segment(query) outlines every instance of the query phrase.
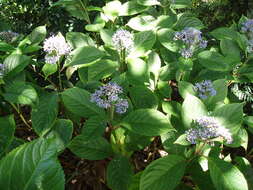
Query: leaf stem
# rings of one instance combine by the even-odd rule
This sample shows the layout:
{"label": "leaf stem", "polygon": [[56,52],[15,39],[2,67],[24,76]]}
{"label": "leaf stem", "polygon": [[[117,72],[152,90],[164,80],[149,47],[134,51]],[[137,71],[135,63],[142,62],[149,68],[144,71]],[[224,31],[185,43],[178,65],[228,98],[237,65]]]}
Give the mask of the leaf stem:
{"label": "leaf stem", "polygon": [[11,103],[10,104],[16,111],[23,122],[29,129],[33,129],[31,127],[26,120],[19,109],[17,109],[19,108],[14,105],[16,104]]}

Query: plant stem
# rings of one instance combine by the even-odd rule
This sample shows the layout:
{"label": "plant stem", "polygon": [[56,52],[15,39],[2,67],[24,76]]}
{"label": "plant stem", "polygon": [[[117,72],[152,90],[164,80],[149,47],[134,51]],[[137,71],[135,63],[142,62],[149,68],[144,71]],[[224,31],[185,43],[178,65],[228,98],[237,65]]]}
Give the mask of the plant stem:
{"label": "plant stem", "polygon": [[30,130],[31,128],[31,127],[26,120],[19,109],[14,105],[16,104],[10,103],[11,105],[16,111],[23,122]]}
{"label": "plant stem", "polygon": [[58,73],[59,85],[59,89],[61,92],[62,88],[62,83],[61,78],[61,74],[60,61],[58,61],[58,65],[59,69],[58,67]]}
{"label": "plant stem", "polygon": [[126,59],[125,61],[126,57],[126,50],[124,49],[120,51],[120,66],[119,71],[122,73],[126,71]]}
{"label": "plant stem", "polygon": [[111,106],[109,110],[110,118],[110,122],[112,122],[114,118],[114,114],[115,108],[114,106]]}

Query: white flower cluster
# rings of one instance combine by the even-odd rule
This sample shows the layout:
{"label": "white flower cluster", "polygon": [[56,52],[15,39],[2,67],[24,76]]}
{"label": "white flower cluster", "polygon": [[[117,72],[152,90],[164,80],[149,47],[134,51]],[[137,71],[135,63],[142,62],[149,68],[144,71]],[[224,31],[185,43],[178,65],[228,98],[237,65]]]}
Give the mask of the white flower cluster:
{"label": "white flower cluster", "polygon": [[45,62],[51,64],[56,64],[59,60],[61,56],[67,55],[71,52],[72,48],[71,47],[66,41],[64,37],[59,33],[58,35],[49,37],[49,38],[44,41],[43,49],[47,54],[45,57]]}
{"label": "white flower cluster", "polygon": [[126,50],[127,53],[131,52],[132,49],[134,45],[134,38],[133,34],[132,34],[128,31],[123,29],[119,29],[113,34],[112,39],[114,46],[117,50],[119,52],[123,50]]}
{"label": "white flower cluster", "polygon": [[231,144],[233,140],[231,134],[228,129],[221,125],[219,123],[214,117],[205,116],[195,119],[194,122],[194,127],[186,131],[186,138],[191,144],[195,144],[199,141],[206,141],[213,138],[220,137],[224,138],[225,141],[226,139],[226,143]]}

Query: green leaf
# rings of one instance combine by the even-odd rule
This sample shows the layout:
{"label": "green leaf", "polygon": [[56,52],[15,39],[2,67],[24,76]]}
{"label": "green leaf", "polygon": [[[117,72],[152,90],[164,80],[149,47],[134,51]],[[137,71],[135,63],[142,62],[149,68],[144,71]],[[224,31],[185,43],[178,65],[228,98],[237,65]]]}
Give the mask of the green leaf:
{"label": "green leaf", "polygon": [[191,16],[187,15],[189,14],[184,14],[182,15],[181,15],[176,24],[176,28],[179,30],[182,30],[187,27],[192,27],[200,30],[200,29],[204,28],[204,26],[202,22],[198,18]]}
{"label": "green leaf", "polygon": [[112,35],[113,37],[114,31],[112,30],[106,29],[102,29],[101,31],[100,29],[100,34],[101,38],[106,45],[113,46]]}
{"label": "green leaf", "polygon": [[196,92],[194,90],[194,85],[191,84],[191,83],[184,81],[180,81],[178,85],[179,92],[182,97],[185,98],[186,98],[187,94],[196,95]]}
{"label": "green leaf", "polygon": [[10,52],[15,50],[15,48],[11,45],[5,42],[1,41],[0,42],[0,51],[6,52]]}
{"label": "green leaf", "polygon": [[5,59],[3,64],[5,65],[5,74],[7,77],[11,77],[15,76],[20,73],[20,72],[24,70],[25,67],[29,64],[31,60],[30,57],[23,55],[15,54],[11,54],[13,55],[10,55]]}
{"label": "green leaf", "polygon": [[239,47],[234,41],[226,39],[222,39],[220,42],[220,47],[223,54],[223,55],[227,56],[231,56],[232,57],[239,62],[240,62],[241,57],[240,54],[240,49]]}
{"label": "green leaf", "polygon": [[51,75],[55,73],[56,71],[57,73],[58,65],[56,64],[51,64],[48,63],[44,64],[44,65],[42,69],[43,73],[44,73],[45,77],[46,78]]}
{"label": "green leaf", "polygon": [[0,187],[4,187],[5,190],[25,190],[46,189],[63,190],[65,181],[64,178],[64,174],[60,164],[57,160],[56,149],[55,144],[46,140],[42,139],[38,139],[20,146],[16,149],[11,152],[5,157],[0,161]]}
{"label": "green leaf", "polygon": [[213,110],[217,104],[217,103],[222,102],[224,101],[227,95],[228,89],[227,85],[226,80],[222,79],[220,79],[213,82],[213,87],[216,91],[216,95],[214,96],[210,96],[204,101],[207,106],[210,109],[208,110]]}
{"label": "green leaf", "polygon": [[217,190],[248,190],[248,187],[247,182],[244,176],[236,166],[234,166],[230,163],[217,158],[208,158],[208,163],[210,171],[211,178],[213,183]]}
{"label": "green leaf", "polygon": [[156,20],[153,16],[149,15],[138,15],[138,16],[131,18],[127,24],[127,26],[128,26],[133,29],[137,31],[149,31],[154,29],[156,24]]}
{"label": "green leaf", "polygon": [[11,83],[5,87],[5,92],[3,95],[4,97],[8,102],[20,104],[30,105],[36,102],[37,98],[37,93],[35,89],[30,85],[28,85],[23,82],[13,82],[15,83]]}
{"label": "green leaf", "polygon": [[39,97],[39,101],[38,104],[33,107],[32,110],[31,116],[32,124],[33,129],[35,130],[37,134],[41,136],[45,134],[47,132],[53,127],[54,123],[57,118],[58,112],[58,95],[54,93],[46,93],[48,94],[43,94]]}
{"label": "green leaf", "polygon": [[149,81],[148,78],[149,80],[148,64],[141,59],[139,58],[130,58],[128,59],[127,60],[128,64],[127,65],[128,69],[127,74],[128,79],[131,84],[138,85],[143,85],[144,83]]}
{"label": "green leaf", "polygon": [[140,86],[135,86],[130,88],[129,93],[130,93],[130,97],[135,108],[151,108],[156,109],[158,106],[158,99],[154,93],[151,90],[144,86],[138,85]]}
{"label": "green leaf", "polygon": [[118,67],[118,62],[107,59],[103,59],[101,60],[100,60],[88,67],[88,80],[91,81],[98,81],[102,79],[104,79],[110,76],[115,72]]}
{"label": "green leaf", "polygon": [[27,38],[28,38],[31,44],[35,44],[36,43],[38,44],[44,40],[46,36],[47,30],[46,32],[46,27],[44,26],[40,26],[38,27],[37,27],[33,30],[31,34],[29,34]]}
{"label": "green leaf", "polygon": [[170,14],[169,16],[167,15],[162,15],[157,18],[156,29],[169,28],[167,29],[174,27],[172,26],[176,23],[177,19],[176,14]]}
{"label": "green leaf", "polygon": [[145,6],[162,5],[161,4],[159,1],[160,0],[137,0],[138,3]]}
{"label": "green leaf", "polygon": [[143,149],[146,147],[152,142],[153,138],[145,136],[130,132],[131,131],[126,131],[125,136],[124,142],[126,150],[129,151],[135,151]]}
{"label": "green leaf", "polygon": [[152,49],[152,48],[156,41],[156,36],[154,32],[152,31],[144,31],[142,32],[136,33],[134,37],[134,47],[129,56],[130,57],[139,57],[144,55],[148,50]]}
{"label": "green leaf", "polygon": [[168,132],[169,131],[174,130],[170,123],[170,122],[166,116],[160,112],[156,110],[150,109],[139,109],[129,113],[122,121],[120,124],[129,130],[135,133],[146,136],[157,136]]}
{"label": "green leaf", "polygon": [[48,135],[46,137],[50,139],[54,139],[54,143],[56,144],[58,151],[58,152],[63,151],[70,141],[72,136],[73,130],[73,124],[71,120],[59,119],[57,119],[52,129]]}
{"label": "green leaf", "polygon": [[187,128],[189,128],[193,120],[197,118],[202,116],[206,116],[207,115],[207,111],[204,104],[201,101],[201,100],[194,96],[190,94],[187,94],[182,106],[182,112],[181,114],[184,125]]}
{"label": "green leaf", "polygon": [[209,33],[217,39],[220,40],[225,39],[232,40],[237,39],[237,35],[236,31],[235,31],[232,29],[225,27],[222,27],[218,28],[214,30],[211,32]]}
{"label": "green leaf", "polygon": [[250,190],[253,189],[253,169],[250,163],[246,158],[237,156],[234,160],[235,161],[238,168],[244,175],[247,181],[248,185],[248,186]]}
{"label": "green leaf", "polygon": [[102,137],[98,137],[90,139],[85,137],[86,136],[80,135],[78,136],[77,136],[73,139],[68,147],[73,153],[82,158],[90,160],[102,160],[113,155],[113,152],[111,146],[107,140]]}
{"label": "green leaf", "polygon": [[141,172],[139,172],[133,176],[132,180],[132,184],[131,182],[130,186],[128,190],[140,190],[140,179],[142,174],[142,170]]}
{"label": "green leaf", "polygon": [[0,117],[0,156],[5,153],[6,153],[7,149],[10,145],[13,140],[14,136],[15,129],[16,127],[13,114],[8,116],[2,117]]}
{"label": "green leaf", "polygon": [[171,30],[173,29],[164,28],[162,29],[160,29],[157,34],[158,35],[158,39],[163,46],[169,50],[173,52],[175,52],[179,51],[180,47],[179,43],[178,42],[178,41],[173,40],[175,31]]}
{"label": "green leaf", "polygon": [[89,46],[95,46],[94,41],[87,35],[83,33],[79,32],[68,32],[66,35],[66,39],[71,46],[75,49],[80,47]]}
{"label": "green leaf", "polygon": [[107,3],[106,4],[103,8],[103,11],[107,18],[108,18],[112,21],[114,22],[114,21],[120,13],[121,11],[121,6],[122,6],[120,1],[116,0],[112,1],[111,1]]}
{"label": "green leaf", "polygon": [[179,136],[175,142],[173,143],[176,144],[177,144],[185,146],[191,145],[191,144],[188,140],[187,142],[186,135],[187,134],[182,134],[184,135]]}
{"label": "green leaf", "polygon": [[148,7],[141,5],[137,3],[137,0],[131,0],[125,3],[121,6],[121,10],[119,14],[119,16],[131,16],[145,11],[149,8]]}
{"label": "green leaf", "polygon": [[74,50],[71,54],[71,58],[70,62],[67,63],[67,66],[75,65],[86,64],[90,63],[99,59],[103,57],[104,55],[103,51],[100,50],[95,47],[91,46],[83,46],[85,47],[80,47]]}
{"label": "green leaf", "polygon": [[179,9],[190,8],[192,5],[192,0],[173,0],[171,4],[171,8],[174,9]]}
{"label": "green leaf", "polygon": [[213,115],[216,119],[218,119],[221,124],[228,129],[229,129],[232,134],[236,134],[238,131],[241,125],[243,117],[243,104],[239,103],[234,103],[232,104],[228,104],[221,106],[214,110]]}
{"label": "green leaf", "polygon": [[182,177],[183,177],[186,165],[186,160],[180,156],[176,155],[171,155],[158,159],[154,161],[146,167],[141,177],[140,186],[140,190],[152,190],[150,189],[159,190],[172,190],[179,184]]}
{"label": "green leaf", "polygon": [[105,130],[106,124],[106,122],[101,120],[101,118],[96,116],[89,118],[84,124],[82,128],[82,133],[81,131],[82,136],[86,139],[90,139],[102,136]]}
{"label": "green leaf", "polygon": [[90,93],[87,91],[80,88],[74,87],[76,88],[70,88],[66,90],[62,93],[62,99],[65,106],[68,110],[77,115],[81,117],[101,116],[103,119],[105,116],[105,111],[101,108],[100,108],[90,101]]}
{"label": "green leaf", "polygon": [[108,187],[109,187],[114,190],[128,190],[129,187],[131,183],[133,175],[133,172],[131,168],[131,164],[129,163],[128,159],[122,156],[117,156],[119,157],[114,158],[109,164],[107,168],[107,181]]}
{"label": "green leaf", "polygon": [[93,24],[87,24],[85,27],[86,30],[92,32],[98,32],[102,29],[103,29],[105,25],[105,21],[99,16],[97,16]]}
{"label": "green leaf", "polygon": [[215,71],[231,71],[234,67],[235,65],[239,63],[239,62],[233,59],[234,58],[229,56],[225,57],[220,54],[216,52],[206,50],[198,54],[198,58],[201,65],[206,68]]}

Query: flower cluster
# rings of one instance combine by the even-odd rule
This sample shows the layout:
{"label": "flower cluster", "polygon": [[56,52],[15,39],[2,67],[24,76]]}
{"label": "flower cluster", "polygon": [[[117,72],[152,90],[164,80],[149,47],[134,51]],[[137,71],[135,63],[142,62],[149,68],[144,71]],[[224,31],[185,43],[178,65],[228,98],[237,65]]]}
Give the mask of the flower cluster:
{"label": "flower cluster", "polygon": [[188,58],[192,57],[195,50],[200,48],[204,48],[203,49],[207,47],[207,41],[202,39],[201,31],[198,30],[192,27],[186,27],[185,29],[179,32],[175,32],[174,36],[174,40],[181,40],[184,44],[185,46],[180,52],[183,57]]}
{"label": "flower cluster", "polygon": [[243,23],[242,24],[241,31],[245,33],[253,33],[253,19],[249,19]]}
{"label": "flower cluster", "polygon": [[5,68],[3,64],[0,64],[0,77],[1,79],[4,75],[4,70]]}
{"label": "flower cluster", "polygon": [[19,34],[11,31],[9,30],[7,31],[0,32],[0,39],[8,43],[10,43],[14,40],[19,36]]}
{"label": "flower cluster", "polygon": [[58,35],[49,37],[49,38],[44,41],[43,49],[47,54],[45,57],[45,62],[50,64],[54,64],[58,62],[61,56],[67,55],[70,53],[72,49],[70,45],[66,42],[64,37],[59,33]]}
{"label": "flower cluster", "polygon": [[132,34],[128,31],[123,29],[119,29],[113,34],[112,39],[114,46],[119,52],[123,50],[127,50],[126,51],[128,54],[132,49],[134,45],[134,38],[133,34]]}
{"label": "flower cluster", "polygon": [[195,119],[194,122],[194,127],[186,131],[186,138],[191,144],[195,144],[199,141],[207,141],[207,140],[219,137],[221,137],[225,140],[227,144],[231,144],[233,140],[231,134],[228,129],[221,125],[219,123],[214,117],[205,116]]}
{"label": "flower cluster", "polygon": [[126,99],[120,98],[120,96],[119,95],[123,93],[123,89],[115,83],[112,82],[102,86],[92,94],[91,93],[91,97],[90,101],[95,103],[100,107],[107,109],[112,107],[113,106],[115,107],[115,111],[120,114],[122,114],[126,112],[128,107],[128,102]]}
{"label": "flower cluster", "polygon": [[193,90],[194,88],[194,92],[195,90],[198,94],[199,98],[203,99],[207,99],[209,95],[210,96],[214,96],[216,95],[216,91],[213,87],[212,82],[209,80],[205,80],[199,83],[195,83]]}
{"label": "flower cluster", "polygon": [[245,32],[248,39],[247,44],[248,42],[247,47],[247,51],[248,53],[252,53],[253,51],[253,19],[249,19],[243,23],[242,24],[241,30],[244,34]]}

